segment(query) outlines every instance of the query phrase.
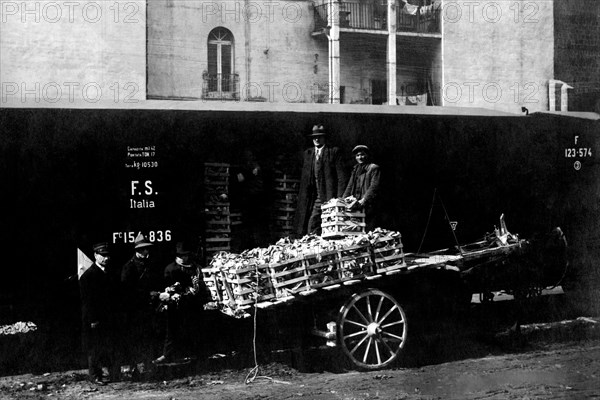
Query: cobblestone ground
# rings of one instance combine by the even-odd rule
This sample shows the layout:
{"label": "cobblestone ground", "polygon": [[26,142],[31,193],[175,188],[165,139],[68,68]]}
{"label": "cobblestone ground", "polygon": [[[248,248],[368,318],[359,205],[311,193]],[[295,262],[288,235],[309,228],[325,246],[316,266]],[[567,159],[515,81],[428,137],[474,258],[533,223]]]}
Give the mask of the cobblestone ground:
{"label": "cobblestone ground", "polygon": [[[466,322],[475,329],[440,330],[437,334],[422,340],[417,349],[408,353],[399,366],[379,371],[359,372],[350,366],[337,349],[314,349],[303,353],[302,364],[294,352],[280,352],[272,356],[272,362],[259,366],[256,378],[249,383],[245,383],[254,364],[252,358],[245,356],[245,361],[236,360],[240,355],[231,354],[207,360],[199,369],[166,370],[161,374],[146,375],[144,381],[134,382],[126,380],[97,387],[87,382],[84,370],[0,377],[0,399],[163,399],[167,400],[202,399],[345,399],[457,399],[576,399],[597,398],[600,391],[600,317],[564,317],[564,312],[529,315],[518,336],[506,330],[508,319],[497,325],[486,319],[487,309],[477,308]],[[543,310],[552,308],[546,303]],[[505,312],[498,309],[498,316]]]}

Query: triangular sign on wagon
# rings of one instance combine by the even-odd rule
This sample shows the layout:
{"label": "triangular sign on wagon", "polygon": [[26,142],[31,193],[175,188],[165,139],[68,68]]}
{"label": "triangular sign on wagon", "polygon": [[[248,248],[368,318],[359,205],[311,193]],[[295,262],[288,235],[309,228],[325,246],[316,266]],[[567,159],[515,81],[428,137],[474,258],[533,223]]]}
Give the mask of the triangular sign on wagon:
{"label": "triangular sign on wagon", "polygon": [[79,249],[77,249],[77,271],[78,279],[80,279],[83,274],[93,263],[93,261],[87,257],[87,255]]}

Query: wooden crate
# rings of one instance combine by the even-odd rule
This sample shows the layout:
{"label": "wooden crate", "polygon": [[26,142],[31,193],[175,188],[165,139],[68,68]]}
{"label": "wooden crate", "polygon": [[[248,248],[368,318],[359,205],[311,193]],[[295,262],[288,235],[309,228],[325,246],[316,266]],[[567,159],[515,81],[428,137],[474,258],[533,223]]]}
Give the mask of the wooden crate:
{"label": "wooden crate", "polygon": [[312,255],[304,255],[304,261],[305,267],[308,274],[308,282],[311,289],[316,289],[342,282],[340,260],[338,251],[330,251],[322,252]]}
{"label": "wooden crate", "polygon": [[366,226],[364,222],[345,221],[339,221],[335,222],[321,223],[322,232],[321,236],[324,238],[332,238],[355,235],[363,235],[365,232],[365,228]]}
{"label": "wooden crate", "polygon": [[206,251],[213,253],[221,251],[229,251],[231,247],[230,246],[231,238],[227,237],[206,237]]}
{"label": "wooden crate", "polygon": [[204,163],[205,170],[205,174],[208,175],[229,174],[229,170],[230,164],[226,163],[214,163],[206,162],[208,163]]}
{"label": "wooden crate", "polygon": [[401,242],[401,237],[399,236],[386,236],[378,238],[377,240],[373,242],[373,255],[377,273],[383,273],[404,268],[406,268],[406,264],[403,251],[403,246]]}
{"label": "wooden crate", "polygon": [[209,202],[205,203],[205,213],[210,216],[217,215],[230,215],[230,209],[229,204],[228,202],[218,203]]}
{"label": "wooden crate", "polygon": [[237,306],[245,306],[260,302],[271,300],[275,298],[275,290],[271,281],[271,277],[268,264],[260,264],[250,263],[241,268],[234,269],[230,269],[224,273],[226,277],[225,284],[229,286],[234,301]]}
{"label": "wooden crate", "polygon": [[300,257],[291,259],[278,263],[270,263],[269,268],[272,282],[275,292],[276,298],[285,298],[310,289],[308,282],[308,273],[307,273],[303,257]]}
{"label": "wooden crate", "polygon": [[367,276],[373,275],[375,272],[375,264],[374,264],[371,252],[371,245],[367,243],[367,244],[350,247],[339,250],[340,274],[342,281],[353,279],[361,279]]}
{"label": "wooden crate", "polygon": [[211,295],[212,301],[219,303],[228,302],[229,298],[228,294],[223,285],[224,279],[221,272],[218,268],[205,268],[201,270],[203,275],[203,280],[205,284]]}
{"label": "wooden crate", "polygon": [[231,213],[230,216],[231,225],[233,226],[237,226],[242,224],[242,215],[243,214],[235,212],[237,213]]}
{"label": "wooden crate", "polygon": [[300,181],[295,179],[275,179],[276,185],[275,190],[280,192],[284,192],[297,193],[299,189]]}
{"label": "wooden crate", "polygon": [[204,184],[207,186],[212,186],[217,187],[228,186],[229,184],[229,178],[228,174],[223,174],[225,175],[205,175],[204,178]]}
{"label": "wooden crate", "polygon": [[322,212],[321,219],[322,217],[322,223],[341,222],[345,222],[349,221],[353,222],[364,223],[365,221],[365,213],[361,212],[350,212],[344,208],[343,210],[335,211],[328,210],[327,212]]}
{"label": "wooden crate", "polygon": [[365,233],[365,214],[362,212],[350,212],[346,207],[346,203],[336,200],[337,201],[332,201],[322,206],[321,223],[322,237],[329,238],[353,235],[360,235]]}

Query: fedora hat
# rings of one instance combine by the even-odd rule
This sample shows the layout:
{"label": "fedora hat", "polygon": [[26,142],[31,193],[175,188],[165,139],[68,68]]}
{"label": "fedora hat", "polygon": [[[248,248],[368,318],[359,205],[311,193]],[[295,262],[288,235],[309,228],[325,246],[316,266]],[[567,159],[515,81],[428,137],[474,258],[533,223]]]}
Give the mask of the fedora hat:
{"label": "fedora hat", "polygon": [[102,242],[94,245],[93,244],[93,249],[94,253],[97,253],[103,255],[109,255],[110,253],[110,251],[109,246],[107,242]]}
{"label": "fedora hat", "polygon": [[307,135],[310,137],[324,136],[327,135],[327,134],[323,125],[322,124],[318,124],[318,125],[313,126],[311,134]]}
{"label": "fedora hat", "polygon": [[358,145],[354,147],[352,151],[353,154],[356,154],[361,151],[367,154],[371,153],[370,152],[369,148],[365,145]]}
{"label": "fedora hat", "polygon": [[143,234],[139,233],[134,242],[134,248],[137,249],[148,247],[154,245],[146,239]]}
{"label": "fedora hat", "polygon": [[187,243],[183,242],[178,242],[176,245],[176,255],[188,255],[191,253],[191,249],[189,247]]}

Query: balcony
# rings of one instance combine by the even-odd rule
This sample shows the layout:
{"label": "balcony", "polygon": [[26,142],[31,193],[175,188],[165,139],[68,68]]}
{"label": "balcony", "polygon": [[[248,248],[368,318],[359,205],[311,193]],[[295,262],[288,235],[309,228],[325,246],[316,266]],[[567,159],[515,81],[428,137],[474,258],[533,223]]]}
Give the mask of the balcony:
{"label": "balcony", "polygon": [[203,78],[202,99],[211,100],[230,100],[234,101],[240,99],[239,92],[239,74],[204,74]]}
{"label": "balcony", "polygon": [[400,2],[397,13],[397,32],[431,33],[436,34],[441,34],[441,29],[440,17],[441,15],[441,3],[421,6],[416,6]]}
{"label": "balcony", "polygon": [[[347,29],[366,30],[387,31],[387,6],[376,2],[366,4],[350,2],[339,2],[339,8],[340,28],[343,30]],[[440,20],[441,4],[437,3],[421,6],[406,4],[402,1],[397,1],[397,32],[427,33],[432,34],[441,34],[441,29]],[[314,5],[314,12],[315,32],[322,32],[327,26],[328,17],[327,10],[327,4]]]}

